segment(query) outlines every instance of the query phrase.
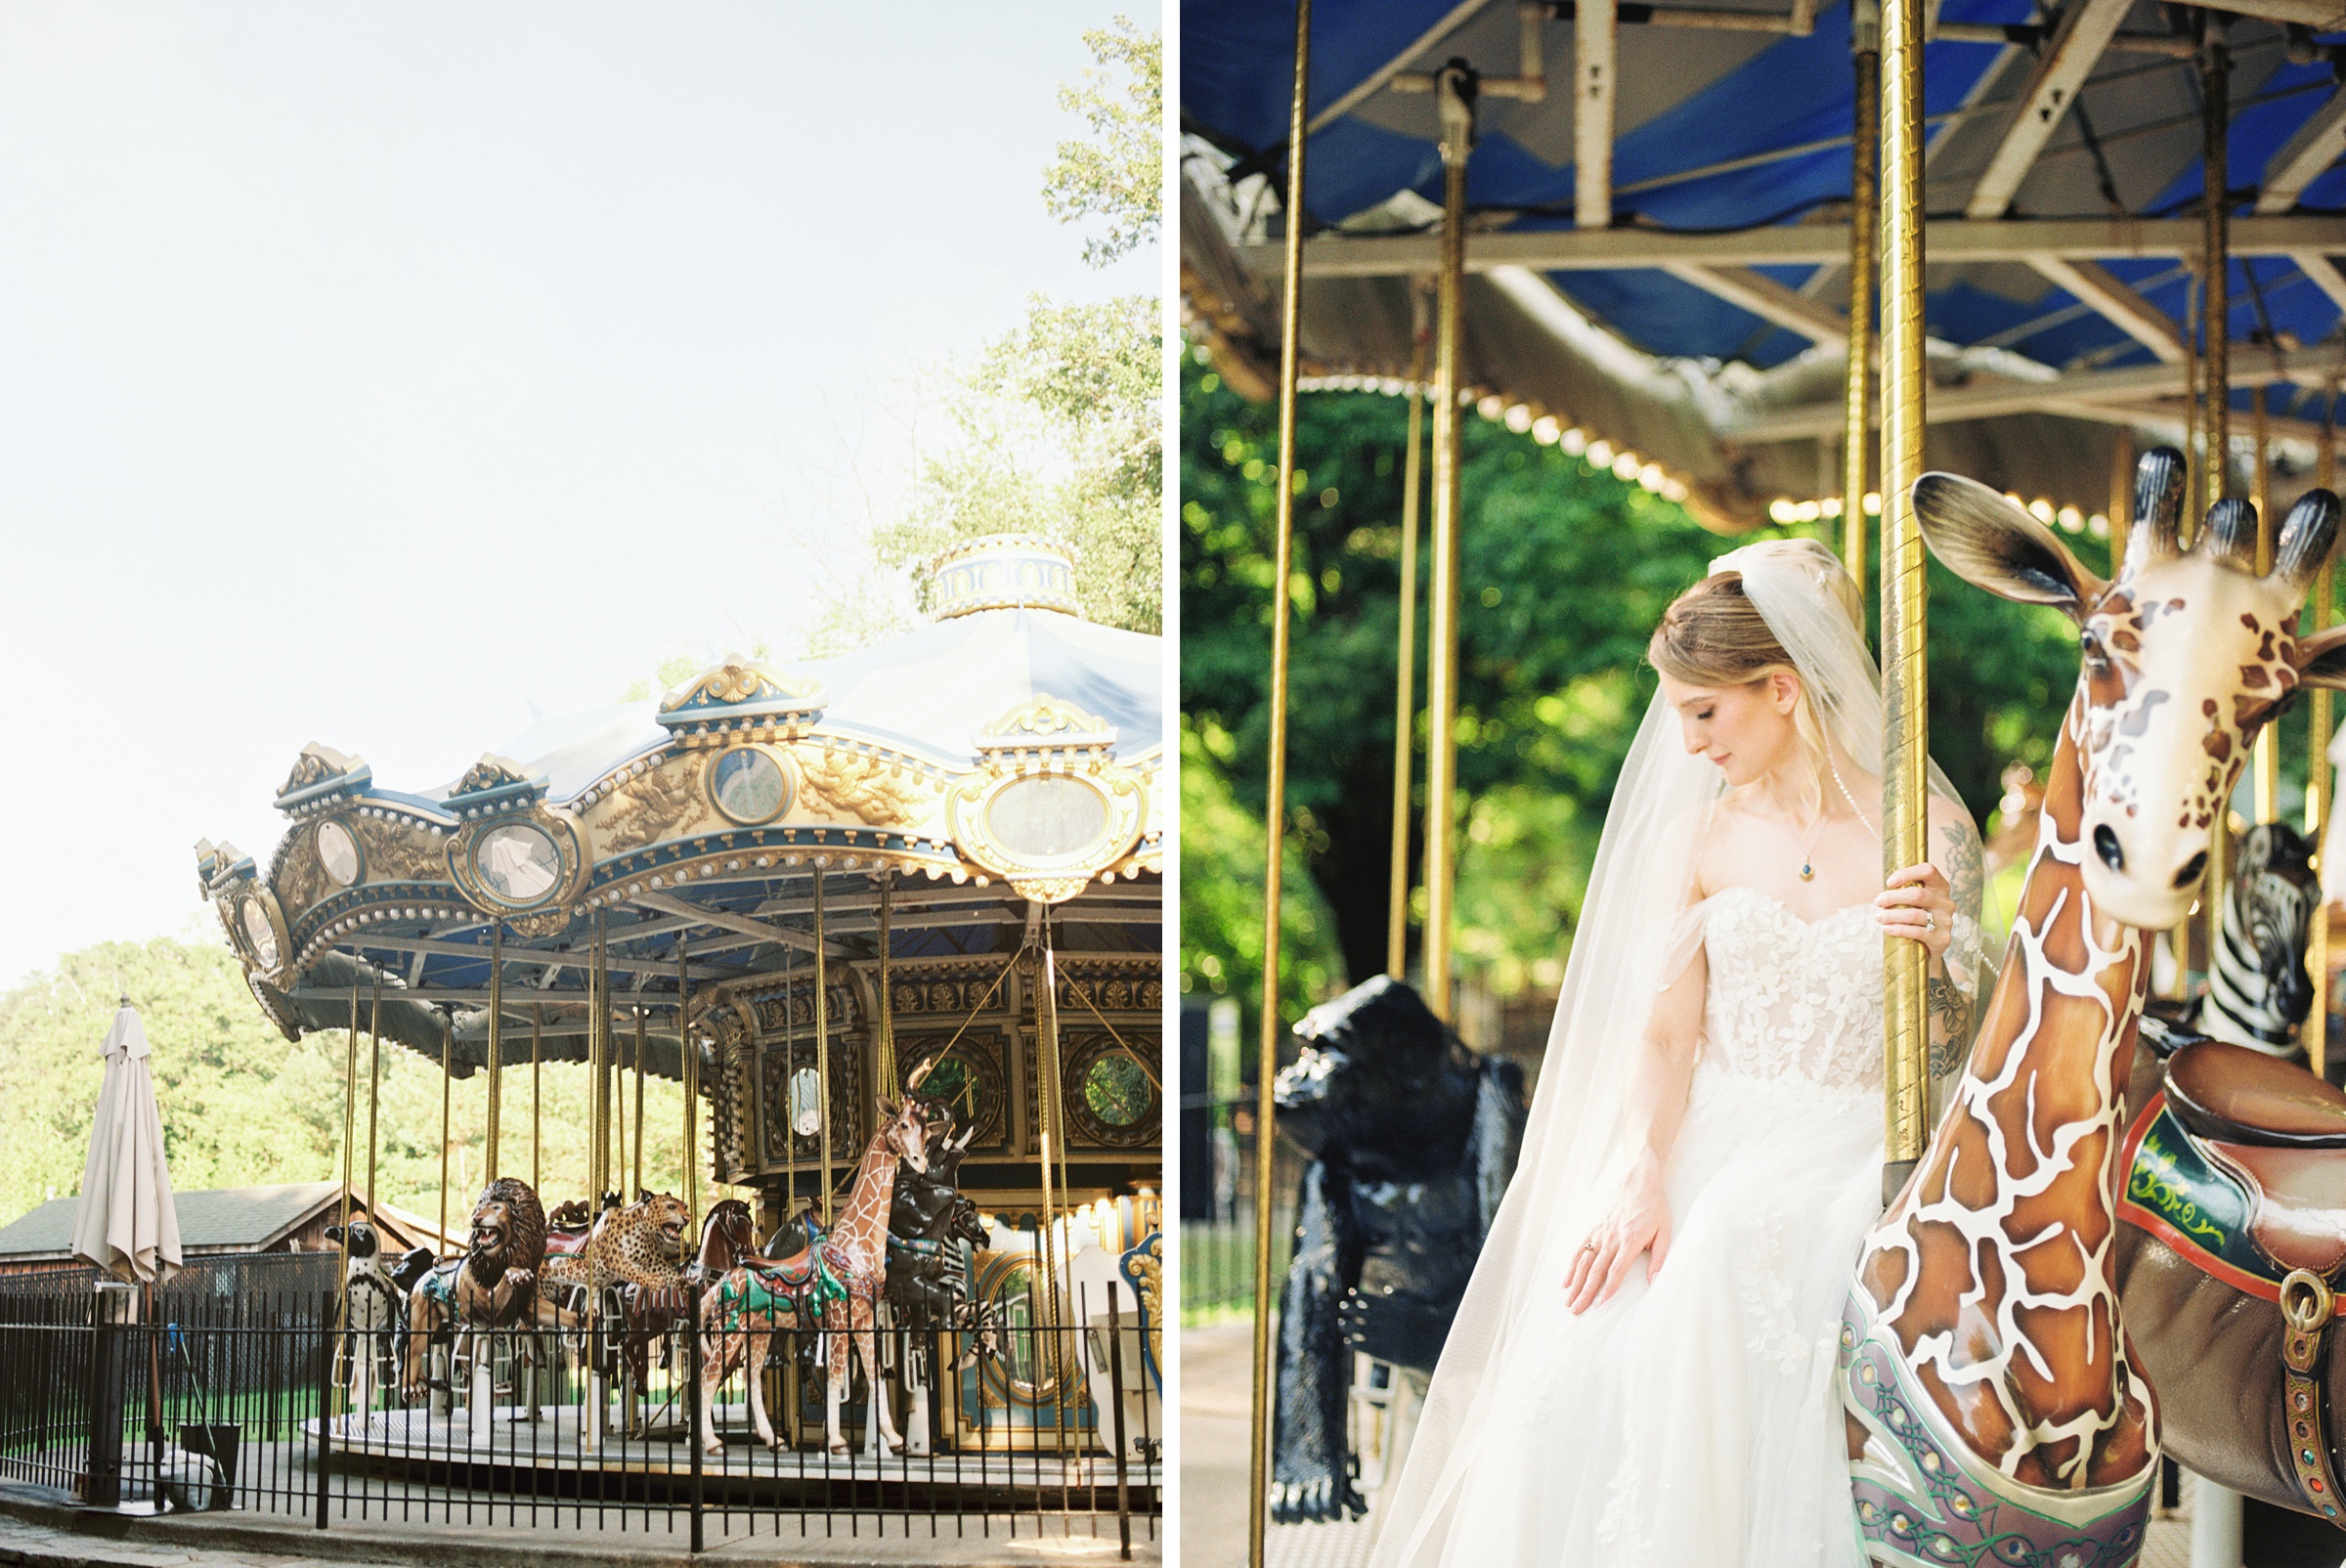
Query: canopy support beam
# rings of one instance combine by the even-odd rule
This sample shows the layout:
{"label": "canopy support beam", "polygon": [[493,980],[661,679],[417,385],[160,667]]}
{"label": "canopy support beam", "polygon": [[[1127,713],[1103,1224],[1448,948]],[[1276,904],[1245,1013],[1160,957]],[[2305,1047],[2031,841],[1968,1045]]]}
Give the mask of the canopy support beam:
{"label": "canopy support beam", "polygon": [[2028,265],[2150,350],[2162,364],[2182,364],[2188,354],[2178,328],[2164,313],[2096,262],[2082,258],[2036,256],[2029,259]]}
{"label": "canopy support beam", "polygon": [[2064,12],[2002,141],[1982,174],[1965,210],[1975,221],[2000,218],[2010,207],[2019,189],[2131,8],[2132,0],[2080,0]]}
{"label": "canopy support beam", "polygon": [[1670,263],[1660,270],[1769,322],[1831,347],[1846,347],[1849,331],[1846,320],[1819,301],[1758,271],[1744,267],[1715,267],[1692,263]]}
{"label": "canopy support beam", "polygon": [[2267,163],[2262,179],[2260,193],[2253,210],[2262,216],[2288,212],[2296,205],[2305,188],[2346,153],[2346,88],[2333,93]]}
{"label": "canopy support beam", "polygon": [[[838,942],[723,910],[701,907],[667,893],[646,893],[633,895],[630,902],[688,918],[702,924],[742,935],[759,937],[834,958],[853,956]],[[811,909],[820,923],[823,908],[822,897],[818,891]],[[818,886],[823,873],[815,871]]]}

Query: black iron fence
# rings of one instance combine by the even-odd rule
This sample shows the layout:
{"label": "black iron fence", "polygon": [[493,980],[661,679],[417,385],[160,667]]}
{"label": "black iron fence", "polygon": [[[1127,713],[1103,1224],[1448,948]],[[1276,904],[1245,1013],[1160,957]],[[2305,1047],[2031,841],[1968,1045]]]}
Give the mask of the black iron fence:
{"label": "black iron fence", "polygon": [[[1203,1111],[1201,1145],[1207,1171],[1202,1217],[1194,1202],[1183,1220],[1179,1310],[1181,1327],[1203,1327],[1251,1314],[1254,1295],[1255,1244],[1255,1105],[1252,1099],[1219,1099],[1197,1095],[1184,1107]],[[1291,1255],[1295,1191],[1301,1168],[1300,1155],[1282,1145],[1273,1166],[1272,1268],[1275,1293]]]}
{"label": "black iron fence", "polygon": [[[758,1533],[974,1535],[1065,1533],[1154,1540],[1160,1507],[1161,1392],[1158,1330],[1134,1320],[1129,1296],[1085,1287],[999,1300],[986,1322],[934,1333],[891,1327],[886,1303],[846,1303],[871,1333],[778,1327],[791,1317],[754,1296],[698,1334],[686,1317],[622,1309],[615,1296],[567,1325],[424,1337],[343,1332],[334,1288],[223,1293],[213,1278],[156,1292],[151,1308],[130,1290],[97,1290],[82,1279],[0,1284],[0,1477],[70,1493],[91,1503],[245,1509],[327,1528],[344,1519],[659,1532],[689,1536],[691,1547]],[[845,1361],[836,1413],[827,1395]]]}

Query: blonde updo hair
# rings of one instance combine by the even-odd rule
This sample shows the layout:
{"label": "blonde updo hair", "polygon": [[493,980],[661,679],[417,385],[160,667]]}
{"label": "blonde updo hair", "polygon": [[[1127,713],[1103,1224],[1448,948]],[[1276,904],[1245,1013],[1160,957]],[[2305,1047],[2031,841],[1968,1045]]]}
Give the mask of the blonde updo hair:
{"label": "blonde updo hair", "polygon": [[[1666,610],[1648,644],[1647,658],[1658,672],[1690,686],[1721,688],[1754,685],[1780,672],[1792,675],[1800,686],[1792,718],[1805,759],[1814,803],[1821,803],[1829,760],[1825,730],[1796,664],[1745,591],[1742,573],[1731,570],[1712,575],[1680,594]],[[1844,571],[1830,574],[1826,584],[1854,626],[1862,623],[1854,583]]]}

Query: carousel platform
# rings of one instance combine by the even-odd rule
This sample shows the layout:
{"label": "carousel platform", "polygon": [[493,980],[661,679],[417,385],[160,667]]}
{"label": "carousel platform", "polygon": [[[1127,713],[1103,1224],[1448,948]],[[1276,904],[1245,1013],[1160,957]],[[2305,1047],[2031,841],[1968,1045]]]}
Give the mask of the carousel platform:
{"label": "carousel platform", "polygon": [[[595,1442],[577,1406],[542,1406],[534,1421],[525,1407],[500,1405],[479,1429],[467,1414],[400,1410],[334,1419],[326,1436],[330,1466],[417,1475],[450,1468],[496,1472],[503,1489],[573,1497],[601,1479],[623,1492],[681,1496],[693,1479],[693,1455],[684,1423],[656,1410],[648,1433],[630,1438],[607,1431]],[[1084,1507],[1098,1496],[1111,1511],[1117,1477],[1114,1457],[1097,1452],[1062,1455],[1051,1451],[1048,1432],[1040,1449],[984,1450],[972,1448],[883,1458],[853,1446],[846,1455],[810,1448],[767,1449],[756,1440],[747,1405],[717,1404],[714,1413],[724,1452],[701,1457],[701,1485],[728,1497],[764,1488],[886,1490],[891,1502],[907,1493],[932,1495],[935,1506],[951,1507],[953,1497],[1076,1495]],[[1161,1465],[1133,1459],[1125,1464],[1125,1485],[1135,1500],[1154,1499]],[[314,1418],[301,1423],[314,1451],[322,1422]]]}

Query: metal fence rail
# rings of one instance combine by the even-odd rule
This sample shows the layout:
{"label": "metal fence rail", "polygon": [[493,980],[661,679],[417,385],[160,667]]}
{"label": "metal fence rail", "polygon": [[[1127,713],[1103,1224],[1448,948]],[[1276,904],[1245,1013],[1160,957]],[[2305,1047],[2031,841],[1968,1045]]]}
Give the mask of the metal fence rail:
{"label": "metal fence rail", "polygon": [[[869,1448],[870,1386],[858,1366],[840,1415],[845,1453],[823,1442],[825,1404],[818,1365],[835,1341],[820,1330],[778,1329],[758,1367],[743,1336],[699,1335],[677,1321],[630,1330],[623,1320],[588,1314],[577,1328],[500,1330],[428,1347],[422,1362],[337,1329],[338,1293],[330,1289],[230,1296],[208,1287],[158,1292],[151,1319],[110,1322],[81,1285],[0,1294],[0,1477],[72,1492],[98,1503],[168,1498],[178,1507],[236,1507],[326,1527],[347,1519],[688,1534],[691,1546],[760,1534],[1090,1535],[1154,1540],[1160,1503],[1161,1417],[1155,1348],[1121,1302],[1095,1313],[1079,1288],[1070,1314],[1027,1311],[979,1334],[881,1329],[874,1339],[897,1429],[924,1436],[889,1457]],[[715,1448],[699,1443],[704,1354],[734,1362],[710,1379],[706,1403]],[[371,1366],[376,1395],[349,1409],[352,1367]],[[775,1445],[760,1442],[754,1407],[762,1402]],[[929,1388],[920,1422],[911,1384]]]}

